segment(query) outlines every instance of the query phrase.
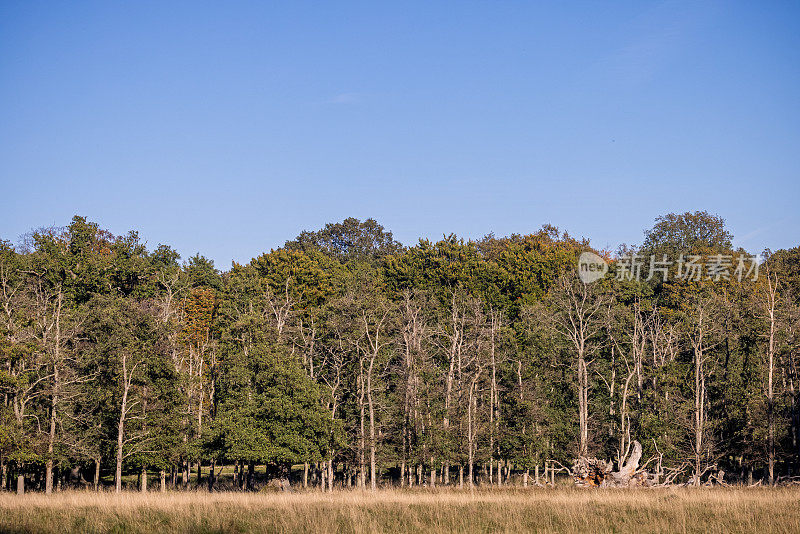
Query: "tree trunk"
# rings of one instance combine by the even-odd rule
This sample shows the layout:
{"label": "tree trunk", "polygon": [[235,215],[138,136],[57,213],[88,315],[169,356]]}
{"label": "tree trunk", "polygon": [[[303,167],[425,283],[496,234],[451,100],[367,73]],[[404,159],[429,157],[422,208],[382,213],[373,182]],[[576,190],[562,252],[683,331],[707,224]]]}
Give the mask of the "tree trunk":
{"label": "tree trunk", "polygon": [[579,349],[578,362],[578,383],[579,405],[579,429],[580,433],[579,440],[579,457],[586,457],[588,454],[588,374],[586,362],[584,356],[583,351]]}
{"label": "tree trunk", "polygon": [[53,466],[54,462],[53,458],[56,429],[56,409],[58,401],[58,392],[60,381],[59,373],[61,337],[60,323],[63,294],[59,288],[57,303],[54,310],[55,320],[53,367],[53,390],[51,400],[51,411],[50,415],[47,452],[48,458],[46,463],[45,484],[45,494],[51,494],[53,490]]}
{"label": "tree trunk", "polygon": [[623,486],[628,486],[638,467],[642,456],[642,446],[637,440],[633,440],[633,450],[624,465],[620,467],[619,472],[612,474],[617,484]]}
{"label": "tree trunk", "polygon": [[[115,477],[115,492],[119,493],[122,488],[122,479],[121,481],[122,474],[123,452],[124,430],[124,416],[121,416],[118,423],[117,447]],[[124,407],[124,400],[123,405]]]}
{"label": "tree trunk", "polygon": [[247,487],[248,491],[252,491],[254,488],[254,475],[255,465],[252,461],[248,463],[247,483]]}
{"label": "tree trunk", "polygon": [[209,466],[209,473],[207,483],[209,492],[214,492],[214,485],[216,480],[215,465],[215,461],[211,459]]}
{"label": "tree trunk", "polygon": [[365,381],[363,375],[363,363],[360,362],[360,374],[359,378],[360,396],[360,415],[359,438],[359,475],[358,484],[359,488],[364,489],[366,484],[365,469],[365,449],[366,445],[365,422],[366,413],[365,412]]}
{"label": "tree trunk", "polygon": [[374,361],[374,356],[370,363],[369,370],[367,377],[367,387],[366,391],[369,410],[370,453],[370,486],[373,491],[376,489],[377,480],[376,473],[376,448],[375,425],[375,419],[374,406],[372,397],[371,378]]}
{"label": "tree trunk", "polygon": [[[495,340],[499,323],[499,316],[493,309],[490,313],[491,320],[490,337],[491,373],[490,396],[490,446],[489,473],[490,485],[492,481],[493,460],[495,452],[495,439],[499,439],[499,397],[497,379],[497,370],[495,346]],[[498,458],[497,467],[497,483],[498,487],[502,486],[502,480],[501,463]]]}
{"label": "tree trunk", "polygon": [[94,459],[95,466],[95,470],[93,480],[93,490],[98,492],[99,488],[100,478],[100,474],[101,458],[99,457]]}
{"label": "tree trunk", "polygon": [[160,479],[160,490],[161,494],[166,492],[166,474],[165,470],[161,469],[159,473]]}
{"label": "tree trunk", "polygon": [[120,409],[120,413],[118,423],[117,446],[115,480],[115,492],[119,493],[122,488],[122,471],[124,436],[124,429],[128,408],[128,396],[131,388],[132,378],[136,365],[132,369],[128,370],[128,354],[123,352],[121,356],[122,364],[123,391]]}
{"label": "tree trunk", "polygon": [[[48,445],[47,450],[48,458],[46,462],[45,483],[45,494],[51,494],[53,490],[53,471],[54,461],[53,457],[56,428],[56,396],[54,393],[51,403],[51,407],[50,426],[48,436]],[[56,366],[54,373],[54,380],[58,381],[58,371]]]}
{"label": "tree trunk", "polygon": [[467,427],[468,435],[467,443],[468,447],[468,468],[469,486],[471,490],[474,485],[474,441],[473,418],[474,405],[476,401],[473,394],[474,392],[474,380],[469,389],[468,408],[468,429]]}
{"label": "tree trunk", "polygon": [[695,445],[695,459],[693,483],[694,486],[700,486],[701,466],[701,458],[704,435],[704,411],[705,389],[705,380],[703,368],[703,355],[701,349],[695,349],[695,356]]}
{"label": "tree trunk", "polygon": [[181,461],[181,484],[184,489],[188,488],[189,482],[189,475],[190,467],[188,461]]}
{"label": "tree trunk", "polygon": [[23,495],[25,492],[25,479],[24,474],[20,471],[17,476],[17,488],[16,490],[18,495]]}
{"label": "tree trunk", "polygon": [[775,294],[777,287],[777,278],[773,287],[773,278],[769,275],[767,276],[768,288],[768,299],[767,308],[770,326],[768,350],[768,404],[767,408],[768,424],[768,476],[770,485],[774,485],[775,444],[774,431],[774,403],[773,382],[775,347],[775,331],[776,327],[775,302]]}
{"label": "tree trunk", "polygon": [[146,467],[143,466],[141,470],[140,479],[140,492],[145,493],[147,492],[147,471]]}

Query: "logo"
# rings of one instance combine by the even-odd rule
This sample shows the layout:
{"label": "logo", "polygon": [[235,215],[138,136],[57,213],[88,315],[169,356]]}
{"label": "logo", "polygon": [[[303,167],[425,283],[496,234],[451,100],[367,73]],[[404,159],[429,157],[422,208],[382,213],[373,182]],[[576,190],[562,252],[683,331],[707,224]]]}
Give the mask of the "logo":
{"label": "logo", "polygon": [[604,259],[595,253],[589,252],[583,252],[580,256],[578,262],[578,273],[581,280],[586,284],[594,282],[604,277],[608,271],[608,265]]}

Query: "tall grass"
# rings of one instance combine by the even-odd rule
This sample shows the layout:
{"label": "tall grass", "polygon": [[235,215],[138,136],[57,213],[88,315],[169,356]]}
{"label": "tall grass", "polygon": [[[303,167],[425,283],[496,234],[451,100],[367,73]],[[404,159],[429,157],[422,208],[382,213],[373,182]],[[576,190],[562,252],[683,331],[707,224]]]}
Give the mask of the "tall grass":
{"label": "tall grass", "polygon": [[398,491],[276,494],[209,493],[194,492],[157,494],[123,493],[119,494],[70,491],[47,496],[38,494],[18,495],[0,494],[0,532],[23,532],[298,532],[302,533],[367,532],[511,532],[527,531],[558,532],[800,532],[800,489],[685,489],[629,490],[522,489],[459,491]]}

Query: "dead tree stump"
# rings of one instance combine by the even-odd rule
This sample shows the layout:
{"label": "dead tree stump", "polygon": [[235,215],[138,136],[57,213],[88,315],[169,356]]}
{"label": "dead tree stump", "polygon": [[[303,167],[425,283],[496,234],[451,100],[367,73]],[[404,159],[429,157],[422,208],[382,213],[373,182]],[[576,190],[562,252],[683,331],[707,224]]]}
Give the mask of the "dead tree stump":
{"label": "dead tree stump", "polygon": [[633,448],[628,457],[618,471],[613,471],[613,463],[595,458],[579,458],[574,461],[572,473],[576,486],[585,487],[629,487],[649,485],[649,475],[644,471],[637,471],[642,454],[642,445],[637,441],[633,441]]}

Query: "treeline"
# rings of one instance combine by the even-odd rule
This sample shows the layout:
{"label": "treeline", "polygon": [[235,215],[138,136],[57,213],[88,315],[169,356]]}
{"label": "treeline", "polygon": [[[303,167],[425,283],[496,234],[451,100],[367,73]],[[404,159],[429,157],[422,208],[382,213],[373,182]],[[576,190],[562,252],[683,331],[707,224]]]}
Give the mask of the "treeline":
{"label": "treeline", "polygon": [[[19,246],[0,241],[0,483],[4,489],[53,491],[70,484],[97,488],[113,479],[118,492],[134,474],[141,489],[158,472],[160,488],[253,489],[256,466],[265,466],[269,478],[324,488],[433,485],[524,484],[542,467],[567,465],[579,455],[623,459],[633,440],[641,441],[649,467],[665,479],[700,482],[726,471],[725,480],[777,482],[800,474],[800,415],[798,403],[798,328],[800,324],[800,248],[769,253],[742,276],[730,235],[720,218],[700,212],[659,217],[639,247],[622,247],[612,255],[548,226],[533,234],[465,241],[454,236],[405,248],[376,222],[351,219],[300,236],[281,247],[222,273],[200,255],[184,261],[168,245],[149,250],[134,231],[120,238],[79,216],[65,228],[34,231]],[[609,275],[591,284],[578,279],[578,256],[588,250],[609,261]],[[716,261],[717,269],[686,277],[684,257]],[[220,466],[235,466],[234,479],[218,479]]]}

